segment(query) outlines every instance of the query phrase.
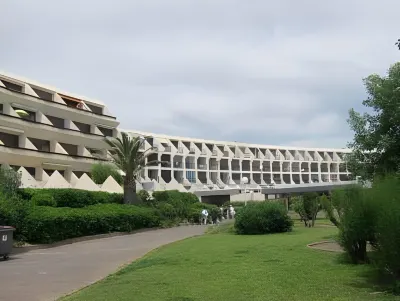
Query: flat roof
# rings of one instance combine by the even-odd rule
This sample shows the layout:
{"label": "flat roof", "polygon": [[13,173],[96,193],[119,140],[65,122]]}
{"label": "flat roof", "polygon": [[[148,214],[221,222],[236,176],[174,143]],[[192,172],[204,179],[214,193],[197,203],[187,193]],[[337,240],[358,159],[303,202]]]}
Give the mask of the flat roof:
{"label": "flat roof", "polygon": [[0,70],[0,76],[11,79],[11,80],[15,80],[29,84],[34,86],[41,87],[45,89],[69,96],[79,99],[83,100],[86,102],[100,105],[101,106],[106,106],[103,102],[84,96],[68,92],[52,86],[43,84],[31,79],[26,78],[8,73]]}
{"label": "flat roof", "polygon": [[219,145],[231,145],[247,147],[264,148],[268,149],[291,150],[317,151],[349,153],[352,151],[347,148],[318,148],[306,147],[286,146],[270,145],[246,143],[242,142],[231,141],[227,141],[207,140],[203,139],[186,137],[176,136],[146,132],[141,131],[137,130],[130,130],[118,129],[121,131],[126,132],[132,134],[136,134],[144,136],[149,136],[157,138],[162,138],[166,139],[183,141],[203,143],[207,143]]}

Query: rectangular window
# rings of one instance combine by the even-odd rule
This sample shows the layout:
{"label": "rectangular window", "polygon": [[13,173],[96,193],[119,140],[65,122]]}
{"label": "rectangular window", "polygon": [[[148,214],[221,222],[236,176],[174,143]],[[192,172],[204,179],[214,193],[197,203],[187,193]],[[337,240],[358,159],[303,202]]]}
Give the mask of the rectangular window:
{"label": "rectangular window", "polygon": [[104,136],[111,137],[113,137],[113,129],[107,128],[102,127],[98,126],[98,129],[102,132]]}
{"label": "rectangular window", "polygon": [[186,171],[186,179],[191,183],[196,183],[196,178],[195,171]]}
{"label": "rectangular window", "polygon": [[39,98],[50,101],[53,101],[53,94],[46,91],[42,90],[32,87],[33,91],[39,96]]}
{"label": "rectangular window", "polygon": [[86,102],[85,101],[86,106],[90,108],[92,112],[96,113],[97,114],[103,114],[103,108],[101,107],[96,106],[88,103]]}
{"label": "rectangular window", "polygon": [[37,149],[37,150],[41,151],[50,152],[50,141],[46,140],[39,139],[33,138],[28,137],[29,139],[32,143]]}
{"label": "rectangular window", "polygon": [[81,132],[86,133],[90,133],[90,126],[91,125],[82,123],[74,121],[73,121],[77,127],[78,127]]}
{"label": "rectangular window", "polygon": [[21,109],[17,107],[13,107],[13,108],[17,114],[21,117],[21,119],[32,121],[36,122],[36,112],[30,111],[25,109]]}
{"label": "rectangular window", "polygon": [[7,89],[22,93],[23,92],[23,88],[22,86],[5,80],[1,79],[1,80]]}
{"label": "rectangular window", "polygon": [[16,135],[9,134],[0,132],[0,141],[1,141],[0,145],[2,145],[12,147],[18,147],[19,145],[19,137]]}
{"label": "rectangular window", "polygon": [[55,127],[63,129],[64,127],[64,119],[53,116],[47,115],[46,116],[49,120],[54,126]]}

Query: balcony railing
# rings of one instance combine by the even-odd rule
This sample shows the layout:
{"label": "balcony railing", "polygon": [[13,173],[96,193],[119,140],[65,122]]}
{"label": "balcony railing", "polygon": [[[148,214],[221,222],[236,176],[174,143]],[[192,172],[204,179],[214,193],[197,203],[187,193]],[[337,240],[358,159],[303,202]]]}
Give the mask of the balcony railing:
{"label": "balcony railing", "polygon": [[232,166],[231,169],[235,171],[240,171],[240,166]]}
{"label": "balcony railing", "polygon": [[183,148],[182,147],[178,147],[177,152],[178,153],[183,153]]}
{"label": "balcony railing", "polygon": [[196,153],[195,152],[195,149],[194,148],[190,148],[190,149],[189,153],[192,154]]}
{"label": "balcony railing", "polygon": [[253,166],[252,169],[254,171],[261,171],[261,170],[260,166]]}
{"label": "balcony railing", "polygon": [[164,148],[164,152],[171,152],[171,146],[167,146],[165,147]]}
{"label": "balcony railing", "polygon": [[211,163],[210,170],[218,170],[218,165],[216,164],[212,164]]}
{"label": "balcony railing", "polygon": [[271,170],[271,168],[269,167],[264,167],[263,166],[262,171],[270,172]]}

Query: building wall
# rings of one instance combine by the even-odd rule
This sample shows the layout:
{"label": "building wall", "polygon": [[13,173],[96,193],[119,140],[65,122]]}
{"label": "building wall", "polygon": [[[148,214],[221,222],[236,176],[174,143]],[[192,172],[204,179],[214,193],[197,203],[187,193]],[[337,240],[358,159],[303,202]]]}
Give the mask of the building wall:
{"label": "building wall", "polygon": [[[56,170],[72,187],[85,174],[89,173],[93,164],[97,162],[106,162],[109,158],[105,136],[117,137],[119,123],[104,104],[89,98],[75,95],[25,79],[0,74],[0,165],[11,166],[16,169],[22,167],[43,187]],[[155,134],[136,131],[125,131],[133,137],[143,136],[145,140],[143,151],[152,148],[156,150],[150,159],[167,162],[167,165],[146,167],[140,178],[141,185],[150,191],[170,189],[193,192],[227,189],[245,189],[259,191],[261,187],[275,185],[299,185],[307,183],[347,182],[350,176],[344,159],[349,150],[343,149],[325,149],[286,147],[200,139]],[[245,176],[249,180],[245,188],[242,181]],[[56,174],[58,180],[53,182],[61,182],[60,177]],[[21,115],[21,110],[26,113],[26,117]]]}
{"label": "building wall", "polygon": [[[258,191],[262,187],[274,185],[287,186],[306,184],[348,182],[351,177],[346,165],[345,157],[351,150],[343,149],[301,148],[250,144],[222,141],[215,141],[163,135],[136,131],[125,131],[133,137],[142,137],[145,141],[143,151],[153,148],[157,155],[157,159],[168,163],[168,165],[153,166],[146,169],[143,173],[141,181],[145,183],[151,180],[162,184],[162,187],[154,184],[154,189],[177,189],[183,191],[213,190],[217,189],[236,188]],[[245,185],[241,182],[245,176],[249,182]]]}
{"label": "building wall", "polygon": [[[0,165],[11,166],[18,170],[22,166],[40,185],[44,185],[55,169],[70,185],[71,179],[78,178],[73,174],[89,173],[93,164],[99,162],[106,162],[108,158],[107,150],[108,146],[105,142],[106,135],[116,136],[119,123],[114,116],[109,116],[109,111],[104,105],[83,97],[79,97],[42,85],[5,75],[0,75]],[[80,128],[76,124],[85,126],[87,128]],[[92,108],[96,108],[94,113]],[[99,151],[95,155],[94,151]]]}

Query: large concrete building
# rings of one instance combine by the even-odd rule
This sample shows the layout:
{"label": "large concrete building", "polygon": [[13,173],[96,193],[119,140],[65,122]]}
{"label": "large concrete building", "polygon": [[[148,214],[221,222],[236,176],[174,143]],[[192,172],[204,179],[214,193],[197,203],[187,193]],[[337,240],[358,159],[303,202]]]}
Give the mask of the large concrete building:
{"label": "large concrete building", "polygon": [[278,186],[299,185],[307,186],[315,184],[342,183],[350,181],[350,175],[345,162],[345,157],[350,151],[346,149],[313,148],[289,147],[208,140],[162,135],[137,131],[124,131],[135,137],[146,137],[145,148],[155,147],[157,151],[148,160],[157,160],[169,163],[165,165],[148,166],[142,173],[142,182],[145,187],[150,190],[177,189],[184,191],[193,191],[227,189],[238,189],[243,187],[242,179],[247,178],[248,182],[246,188],[252,190],[259,190],[264,187]]}
{"label": "large concrete building", "polygon": [[[89,173],[94,162],[108,161],[107,145],[104,140],[105,137],[117,137],[119,123],[104,104],[95,100],[65,92],[58,89],[14,76],[0,75],[0,164],[8,165],[17,169],[23,168],[36,182],[38,187],[44,187],[55,171],[64,178],[67,183],[75,183],[85,174]],[[344,183],[349,181],[349,175],[344,158],[350,151],[345,149],[334,149],[287,147],[207,140],[170,136],[127,130],[131,136],[142,136],[146,138],[144,149],[156,146],[157,150],[149,159],[168,162],[170,164],[150,166],[143,170],[141,182],[145,189],[152,190],[177,189],[183,191],[212,191],[240,188],[242,178],[248,178],[248,189],[258,190],[263,187],[295,185],[319,185],[316,183]]]}
{"label": "large concrete building", "polygon": [[17,168],[24,167],[28,173],[40,183],[45,183],[50,175],[56,170],[69,182],[76,177],[80,178],[82,174],[90,171],[93,163],[107,160],[107,145],[103,139],[107,136],[116,137],[119,123],[104,104],[94,100],[64,92],[58,89],[13,76],[0,75],[0,164],[6,164]]}

